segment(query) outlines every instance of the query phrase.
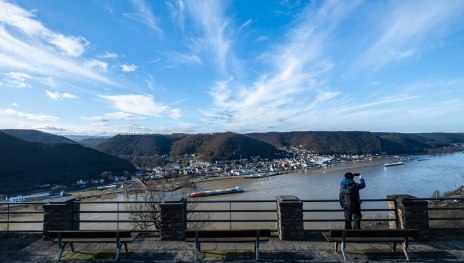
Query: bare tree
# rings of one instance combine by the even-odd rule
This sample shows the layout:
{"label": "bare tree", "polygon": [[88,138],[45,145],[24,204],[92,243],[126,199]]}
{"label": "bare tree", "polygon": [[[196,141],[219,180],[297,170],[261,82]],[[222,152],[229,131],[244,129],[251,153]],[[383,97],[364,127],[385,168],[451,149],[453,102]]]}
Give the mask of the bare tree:
{"label": "bare tree", "polygon": [[[133,211],[130,215],[131,224],[134,229],[143,230],[155,230],[160,228],[160,205],[170,192],[160,191],[146,191],[145,202],[135,203],[131,204],[131,211]],[[187,220],[197,220],[200,222],[188,222],[187,228],[193,230],[204,229],[212,225],[210,222],[206,222],[211,218],[211,213],[187,213]],[[189,203],[187,205],[187,210],[191,211],[196,209],[198,207],[198,203]],[[183,187],[180,191],[182,196],[187,196]]]}

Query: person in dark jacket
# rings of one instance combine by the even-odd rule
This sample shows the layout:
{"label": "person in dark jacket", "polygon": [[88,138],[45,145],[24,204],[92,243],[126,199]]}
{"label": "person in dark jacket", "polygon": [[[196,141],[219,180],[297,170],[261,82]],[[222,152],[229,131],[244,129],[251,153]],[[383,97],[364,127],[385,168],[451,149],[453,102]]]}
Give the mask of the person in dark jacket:
{"label": "person in dark jacket", "polygon": [[[345,229],[361,229],[360,225],[362,217],[361,210],[361,203],[359,194],[359,190],[365,188],[365,180],[363,179],[361,174],[354,174],[350,172],[346,172],[344,176],[345,177],[340,183],[340,204],[344,209],[345,225]],[[356,183],[353,179],[355,175],[360,177],[360,183]],[[354,220],[354,226],[351,225]]]}

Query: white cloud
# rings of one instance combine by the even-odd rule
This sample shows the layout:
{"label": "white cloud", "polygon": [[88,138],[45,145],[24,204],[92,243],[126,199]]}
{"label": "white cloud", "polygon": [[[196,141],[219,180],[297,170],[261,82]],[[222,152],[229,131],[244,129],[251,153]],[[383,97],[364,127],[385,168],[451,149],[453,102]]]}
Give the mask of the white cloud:
{"label": "white cloud", "polygon": [[138,67],[136,65],[132,64],[122,64],[121,66],[121,70],[125,72],[131,72],[135,71]]}
{"label": "white cloud", "polygon": [[157,18],[152,14],[151,8],[145,0],[131,0],[131,1],[137,12],[135,13],[130,13],[124,14],[126,17],[144,24],[156,32],[161,33],[161,29],[159,27],[156,22]]}
{"label": "white cloud", "polygon": [[79,97],[76,97],[78,96],[68,93],[52,92],[47,90],[45,91],[48,97],[53,100],[71,99],[75,99]]}
{"label": "white cloud", "polygon": [[205,0],[196,2],[190,1],[185,2],[185,6],[195,23],[202,28],[204,36],[203,37],[207,46],[205,47],[207,51],[211,50],[215,57],[220,70],[225,73],[227,73],[227,66],[235,61],[235,57],[231,50],[233,43],[233,38],[229,36],[228,30],[232,30],[230,27],[230,20],[224,16],[224,8],[222,5],[223,1]]}
{"label": "white cloud", "polygon": [[130,120],[139,119],[142,117],[136,117],[135,115],[125,112],[116,112],[112,113],[108,113],[103,115],[87,117],[81,117],[81,119],[90,121],[95,122],[107,122],[115,120]]}
{"label": "white cloud", "polygon": [[117,53],[108,51],[104,51],[106,52],[98,57],[105,58],[117,58],[120,56]]}
{"label": "white cloud", "polygon": [[18,72],[11,72],[7,74],[9,78],[7,81],[8,84],[13,87],[20,88],[31,88],[31,85],[26,81],[29,80],[32,78],[29,74]]}
{"label": "white cloud", "polygon": [[36,114],[26,113],[20,112],[10,108],[5,108],[7,109],[0,109],[0,113],[1,115],[10,116],[14,116],[24,118],[29,120],[45,122],[53,122],[58,120],[60,118],[56,117],[47,115]]}
{"label": "white cloud", "polygon": [[84,63],[84,66],[90,69],[95,69],[102,72],[106,72],[108,68],[108,63],[99,60],[93,59],[89,60]]}
{"label": "white cloud", "polygon": [[[399,3],[393,3],[390,7],[384,6],[378,11],[383,19],[378,22],[382,28],[376,30],[381,33],[371,46],[360,57],[360,63],[365,67],[372,67],[376,69],[380,68],[390,63],[405,59],[419,53],[424,43],[436,41],[449,34],[463,28],[462,22],[456,20],[464,13],[464,5],[459,1],[435,1],[406,1]],[[375,17],[377,22],[380,17]],[[388,13],[390,15],[383,15]]]}
{"label": "white cloud", "polygon": [[35,20],[33,14],[11,3],[0,1],[0,23],[15,27],[19,30],[31,37],[36,37],[54,46],[64,54],[74,57],[78,57],[85,52],[85,46],[89,44],[83,37],[69,36],[65,36],[50,30],[44,27],[41,22]]}
{"label": "white cloud", "polygon": [[126,94],[128,95],[102,96],[104,95],[99,96],[113,103],[116,108],[124,112],[132,113],[147,116],[159,116],[162,114],[171,114],[170,117],[180,117],[181,113],[180,110],[172,109],[166,105],[160,103],[156,103],[153,97],[149,95]]}
{"label": "white cloud", "polygon": [[298,16],[296,26],[283,37],[279,44],[267,52],[261,57],[261,61],[268,63],[270,70],[259,76],[250,84],[236,83],[231,80],[218,82],[210,91],[213,101],[213,105],[203,112],[207,120],[226,129],[240,129],[244,127],[264,130],[276,126],[280,127],[284,126],[291,129],[289,120],[299,115],[305,114],[315,108],[324,108],[334,100],[343,99],[340,92],[331,90],[324,86],[323,76],[334,68],[335,64],[329,60],[320,57],[325,47],[324,43],[334,29],[338,26],[345,16],[355,8],[358,2],[334,4],[330,2],[325,2],[320,8],[316,9],[311,5],[305,9],[303,13]]}
{"label": "white cloud", "polygon": [[[0,68],[5,68],[11,71],[22,71],[48,77],[71,78],[79,78],[114,85],[118,85],[104,76],[82,66],[82,62],[74,58],[81,55],[84,51],[85,43],[77,43],[84,41],[79,37],[66,37],[59,33],[56,33],[44,27],[39,21],[35,20],[33,14],[11,3],[0,1]],[[52,48],[51,44],[57,48]],[[36,81],[40,78],[36,76]]]}

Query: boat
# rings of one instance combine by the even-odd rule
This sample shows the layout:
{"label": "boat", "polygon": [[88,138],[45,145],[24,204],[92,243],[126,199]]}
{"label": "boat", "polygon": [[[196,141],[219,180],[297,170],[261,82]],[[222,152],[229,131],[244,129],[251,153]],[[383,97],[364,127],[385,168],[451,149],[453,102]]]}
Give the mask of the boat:
{"label": "boat", "polygon": [[210,190],[202,191],[194,192],[193,192],[188,196],[193,197],[199,197],[216,195],[229,194],[236,193],[240,193],[245,191],[241,188],[239,187],[235,187],[233,188],[224,189]]}
{"label": "boat", "polygon": [[385,167],[394,166],[401,165],[405,164],[402,162],[397,162],[393,163],[387,163],[383,166]]}

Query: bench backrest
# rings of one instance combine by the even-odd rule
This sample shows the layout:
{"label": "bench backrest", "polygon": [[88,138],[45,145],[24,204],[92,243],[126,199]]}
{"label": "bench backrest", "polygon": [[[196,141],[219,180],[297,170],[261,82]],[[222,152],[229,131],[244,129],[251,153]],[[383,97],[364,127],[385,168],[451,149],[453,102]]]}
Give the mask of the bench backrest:
{"label": "bench backrest", "polygon": [[116,231],[94,230],[96,231],[90,230],[80,230],[76,231],[70,230],[64,230],[62,231],[49,231],[49,234],[52,234],[53,237],[57,238],[59,233],[60,233],[62,238],[97,238],[95,239],[102,238],[117,238],[118,232],[120,238],[124,238],[131,237],[131,231],[121,230],[123,231]]}
{"label": "bench backrest", "polygon": [[[261,230],[199,230],[198,233],[198,237],[201,238],[228,238],[251,237],[255,237],[257,236],[257,232],[259,231],[259,236],[263,238],[269,238],[270,236],[271,231],[268,229],[259,229]],[[195,238],[196,236],[196,231],[194,230],[190,230],[185,232],[185,237],[188,238]]]}
{"label": "bench backrest", "polygon": [[332,229],[331,228],[329,236],[332,237],[341,237],[343,236],[343,232],[346,232],[346,237],[408,237],[413,231],[414,230],[400,229],[370,229],[354,230]]}

